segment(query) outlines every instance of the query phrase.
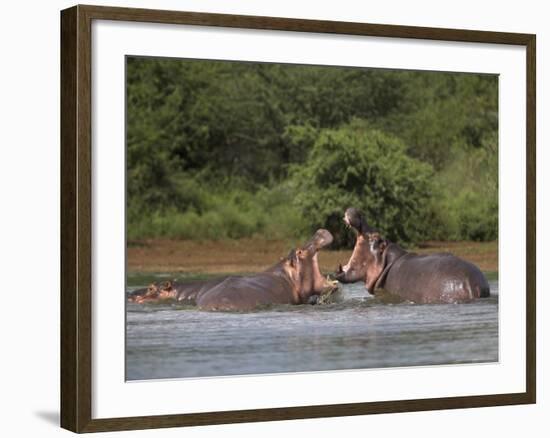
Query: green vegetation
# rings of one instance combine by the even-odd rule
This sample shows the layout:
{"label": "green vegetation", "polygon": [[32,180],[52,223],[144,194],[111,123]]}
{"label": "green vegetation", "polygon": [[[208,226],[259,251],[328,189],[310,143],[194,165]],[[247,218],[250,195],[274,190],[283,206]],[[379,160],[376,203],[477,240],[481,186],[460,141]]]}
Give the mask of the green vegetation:
{"label": "green vegetation", "polygon": [[370,223],[394,241],[411,242],[424,237],[424,227],[432,186],[433,170],[431,166],[407,155],[405,145],[397,137],[363,127],[358,121],[335,130],[325,129],[319,130],[318,136],[309,149],[309,153],[306,162],[292,166],[289,179],[294,183],[296,195],[294,202],[302,212],[306,223],[313,228],[323,227],[330,228],[339,240],[344,243],[342,236],[350,235],[343,231],[342,206],[360,206],[365,213]]}
{"label": "green vegetation", "polygon": [[128,57],[127,66],[128,239],[135,240],[151,237],[194,239],[240,238],[260,235],[272,238],[293,238],[305,236],[321,226],[334,230],[338,244],[349,244],[349,234],[342,229],[341,217],[346,207],[355,206],[365,211],[369,221],[392,239],[408,244],[428,239],[463,240],[494,240],[498,233],[498,77],[489,75],[375,70],[368,69]]}

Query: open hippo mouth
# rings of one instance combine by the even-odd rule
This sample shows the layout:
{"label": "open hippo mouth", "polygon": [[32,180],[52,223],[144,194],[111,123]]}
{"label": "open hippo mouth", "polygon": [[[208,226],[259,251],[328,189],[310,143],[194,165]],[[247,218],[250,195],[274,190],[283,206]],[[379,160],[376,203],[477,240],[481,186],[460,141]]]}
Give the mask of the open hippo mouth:
{"label": "open hippo mouth", "polygon": [[351,228],[352,226],[351,221],[352,223],[352,218],[350,214],[348,212],[349,209],[345,212],[343,220],[347,228]]}
{"label": "open hippo mouth", "polygon": [[322,229],[318,229],[314,235],[301,249],[310,252],[316,252],[325,247],[331,244],[333,240],[332,234],[328,230]]}
{"label": "open hippo mouth", "polygon": [[295,251],[298,261],[298,286],[301,303],[319,304],[324,300],[328,302],[328,297],[338,290],[338,286],[334,281],[330,281],[322,275],[319,267],[318,252],[333,242],[333,237],[331,233],[324,229],[318,229],[309,241]]}
{"label": "open hippo mouth", "polygon": [[351,207],[345,211],[343,220],[347,227],[355,229],[359,233],[368,233],[374,231],[374,229],[368,225],[366,221],[362,212],[355,208]]}
{"label": "open hippo mouth", "polygon": [[369,234],[376,230],[368,225],[362,212],[355,208],[351,207],[345,210],[343,220],[347,227],[355,229],[356,235],[356,241],[352,255],[348,262],[345,266],[339,265],[334,275],[337,280],[343,283],[349,283],[358,281],[364,277],[365,265],[362,256],[363,246],[367,244],[366,239]]}
{"label": "open hippo mouth", "polygon": [[350,283],[355,281],[355,277],[353,280],[349,280],[348,275],[353,272],[350,269],[349,263],[344,266],[343,267],[340,263],[334,275],[334,278],[342,283]]}

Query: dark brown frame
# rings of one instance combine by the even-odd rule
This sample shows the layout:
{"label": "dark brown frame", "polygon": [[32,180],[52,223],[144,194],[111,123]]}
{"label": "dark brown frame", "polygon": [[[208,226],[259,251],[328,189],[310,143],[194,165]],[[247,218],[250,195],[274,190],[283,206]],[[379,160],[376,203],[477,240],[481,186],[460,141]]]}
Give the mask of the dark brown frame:
{"label": "dark brown frame", "polygon": [[[88,6],[80,5],[61,11],[61,426],[75,432],[87,432],[297,419],[401,412],[536,403],[536,254],[535,145],[536,75],[535,71],[536,35],[510,33],[310,20],[282,18]],[[92,362],[91,267],[91,159],[91,22],[102,19],[177,24],[340,34],[518,45],[526,47],[527,157],[527,231],[526,235],[527,275],[526,293],[527,307],[526,330],[526,392],[505,394],[392,401],[202,413],[98,419],[91,419]]]}

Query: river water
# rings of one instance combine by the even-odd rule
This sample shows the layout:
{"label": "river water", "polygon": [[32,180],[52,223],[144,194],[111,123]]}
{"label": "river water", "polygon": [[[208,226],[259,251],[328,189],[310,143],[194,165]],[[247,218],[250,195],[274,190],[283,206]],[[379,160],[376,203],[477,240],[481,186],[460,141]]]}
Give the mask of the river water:
{"label": "river water", "polygon": [[[342,286],[341,302],[335,304],[291,306],[275,306],[271,309],[245,313],[207,312],[171,304],[127,305],[126,332],[126,379],[133,380],[335,370],[485,362],[498,362],[498,279],[490,282],[491,297],[466,304],[417,305],[405,303],[387,303],[367,295],[362,283]],[[129,286],[129,290],[140,286],[142,283]]]}

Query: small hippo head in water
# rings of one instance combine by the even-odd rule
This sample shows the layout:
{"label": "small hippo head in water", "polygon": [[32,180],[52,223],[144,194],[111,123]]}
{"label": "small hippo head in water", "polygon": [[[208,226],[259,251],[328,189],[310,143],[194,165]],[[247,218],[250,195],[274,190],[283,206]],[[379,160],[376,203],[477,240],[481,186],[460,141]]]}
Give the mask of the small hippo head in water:
{"label": "small hippo head in water", "polygon": [[174,299],[176,296],[176,290],[173,286],[173,283],[170,281],[166,281],[161,283],[152,283],[146,288],[139,289],[132,292],[128,295],[128,301],[133,302],[140,304],[147,302],[150,302],[163,300]]}

